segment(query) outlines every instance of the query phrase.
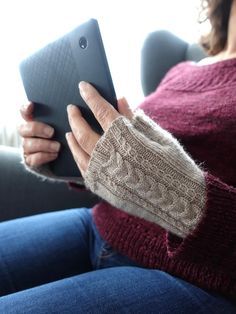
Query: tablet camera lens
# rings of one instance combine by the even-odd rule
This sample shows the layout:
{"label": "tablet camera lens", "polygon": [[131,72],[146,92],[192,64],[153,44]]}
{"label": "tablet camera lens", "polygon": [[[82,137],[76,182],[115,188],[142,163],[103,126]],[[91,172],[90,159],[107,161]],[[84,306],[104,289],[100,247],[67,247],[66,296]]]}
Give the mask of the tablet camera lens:
{"label": "tablet camera lens", "polygon": [[86,38],[85,37],[81,37],[79,40],[79,44],[80,48],[85,49],[87,48],[88,43]]}

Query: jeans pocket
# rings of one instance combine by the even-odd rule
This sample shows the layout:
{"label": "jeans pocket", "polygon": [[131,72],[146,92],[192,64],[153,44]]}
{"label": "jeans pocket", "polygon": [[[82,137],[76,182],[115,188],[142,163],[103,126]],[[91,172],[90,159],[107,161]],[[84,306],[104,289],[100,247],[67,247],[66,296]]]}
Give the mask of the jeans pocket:
{"label": "jeans pocket", "polygon": [[100,253],[97,258],[97,269],[107,268],[110,267],[128,266],[132,266],[141,267],[137,263],[131,260],[126,256],[121,254],[111,247],[108,243],[104,242],[101,248]]}
{"label": "jeans pocket", "polygon": [[100,259],[108,259],[114,257],[117,253],[108,243],[104,242],[100,252]]}
{"label": "jeans pocket", "polygon": [[129,259],[127,256],[123,255],[117,251],[108,243],[101,237],[94,223],[93,222],[92,228],[93,236],[93,240],[90,248],[91,250],[91,258],[92,264],[94,269],[99,269],[111,267],[122,266],[139,266],[137,263]]}

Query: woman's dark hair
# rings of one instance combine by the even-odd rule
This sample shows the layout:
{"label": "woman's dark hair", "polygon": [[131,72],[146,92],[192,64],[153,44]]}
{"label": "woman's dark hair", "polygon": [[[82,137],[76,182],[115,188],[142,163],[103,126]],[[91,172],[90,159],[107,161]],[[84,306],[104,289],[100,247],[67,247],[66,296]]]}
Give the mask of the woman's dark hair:
{"label": "woman's dark hair", "polygon": [[227,41],[227,36],[229,20],[230,12],[233,0],[201,0],[201,14],[199,18],[200,23],[207,21],[208,19],[211,25],[211,30],[208,34],[201,37],[200,42],[203,47],[209,55],[215,55],[224,49],[226,45]]}

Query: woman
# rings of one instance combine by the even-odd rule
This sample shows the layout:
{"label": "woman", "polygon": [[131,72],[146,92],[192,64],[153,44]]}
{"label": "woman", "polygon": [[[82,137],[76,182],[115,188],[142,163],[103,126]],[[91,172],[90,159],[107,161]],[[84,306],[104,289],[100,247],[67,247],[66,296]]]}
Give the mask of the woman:
{"label": "woman", "polygon": [[[235,69],[236,65],[236,34],[234,28],[236,21],[236,1],[211,0],[207,2],[207,13],[212,25],[212,30],[208,38],[204,38],[204,44],[211,56],[197,64],[190,62],[181,63],[169,71],[156,91],[146,99],[137,111],[133,113],[124,99],[119,101],[119,112],[114,109],[88,83],[80,82],[80,93],[105,131],[102,137],[93,132],[81,115],[78,108],[72,105],[68,106],[68,114],[71,130],[66,136],[69,146],[87,187],[105,200],[91,209],[77,209],[45,214],[1,223],[0,228],[2,255],[1,261],[0,312],[27,313],[184,313],[236,313],[236,288],[235,273],[236,249],[236,191],[234,187],[236,174],[235,164],[236,152],[234,141],[236,133],[235,121],[236,117]],[[54,130],[50,127],[33,120],[33,103],[21,110],[26,123],[18,129],[24,140],[24,151],[25,163],[31,170],[42,174],[45,164],[56,159],[61,145],[51,140]]]}

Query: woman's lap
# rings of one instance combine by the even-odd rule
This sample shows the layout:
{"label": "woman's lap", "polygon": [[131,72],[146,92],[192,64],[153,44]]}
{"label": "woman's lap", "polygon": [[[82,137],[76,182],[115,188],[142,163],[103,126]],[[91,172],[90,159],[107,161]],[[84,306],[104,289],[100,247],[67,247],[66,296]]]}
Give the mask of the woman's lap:
{"label": "woman's lap", "polygon": [[6,294],[32,287],[38,285],[89,271],[91,270],[88,242],[91,234],[90,226],[89,222],[91,218],[87,209],[75,209],[71,210],[54,212],[22,218],[0,223],[0,296]]}
{"label": "woman's lap", "polygon": [[71,277],[5,296],[0,299],[0,313],[40,313],[92,313],[96,314],[111,313],[115,314],[126,313],[141,313],[182,314],[193,313],[216,314],[224,313],[231,314],[235,313],[235,308],[221,299],[212,296],[200,289],[158,270],[152,270],[128,266],[123,266],[98,270]]}
{"label": "woman's lap", "polygon": [[220,297],[208,293],[186,282],[158,270],[145,269],[140,267],[125,257],[112,250],[99,236],[96,229],[92,223],[90,211],[86,209],[75,209],[66,211],[54,212],[0,223],[0,296],[0,313],[130,313],[187,313],[191,312],[204,313],[236,313],[236,308],[227,301]]}

